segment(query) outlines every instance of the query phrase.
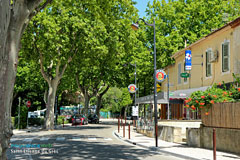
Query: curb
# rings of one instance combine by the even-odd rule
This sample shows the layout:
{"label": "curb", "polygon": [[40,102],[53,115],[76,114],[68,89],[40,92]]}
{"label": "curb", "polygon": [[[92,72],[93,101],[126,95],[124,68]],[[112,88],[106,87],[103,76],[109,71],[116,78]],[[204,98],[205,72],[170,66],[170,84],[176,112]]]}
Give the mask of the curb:
{"label": "curb", "polygon": [[139,146],[146,149],[153,151],[157,151],[160,149],[156,147],[150,147],[140,144],[139,144],[135,142],[131,142],[133,141],[124,138],[117,134],[115,130],[114,132],[115,136],[124,141],[133,145]]}

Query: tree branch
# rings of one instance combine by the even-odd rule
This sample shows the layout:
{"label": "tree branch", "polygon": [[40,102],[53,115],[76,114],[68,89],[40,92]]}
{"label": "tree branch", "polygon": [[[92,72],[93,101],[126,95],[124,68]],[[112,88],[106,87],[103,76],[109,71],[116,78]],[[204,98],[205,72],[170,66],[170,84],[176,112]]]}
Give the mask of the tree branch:
{"label": "tree branch", "polygon": [[45,71],[44,72],[43,61],[43,56],[41,52],[40,53],[40,66],[42,75],[45,80],[50,84],[51,83],[50,80],[49,75],[48,77]]}
{"label": "tree branch", "polygon": [[110,86],[108,85],[106,89],[105,87],[105,89],[101,94],[100,92],[100,96],[102,96],[109,90]]}

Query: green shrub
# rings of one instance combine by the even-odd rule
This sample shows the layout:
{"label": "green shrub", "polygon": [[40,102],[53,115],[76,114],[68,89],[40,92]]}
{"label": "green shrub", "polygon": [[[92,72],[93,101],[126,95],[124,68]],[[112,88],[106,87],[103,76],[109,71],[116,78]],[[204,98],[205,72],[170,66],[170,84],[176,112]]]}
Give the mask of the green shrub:
{"label": "green shrub", "polygon": [[64,116],[58,116],[57,123],[59,125],[63,123],[63,118],[64,120],[64,124],[70,123],[68,122],[70,121],[66,120],[66,117]]}

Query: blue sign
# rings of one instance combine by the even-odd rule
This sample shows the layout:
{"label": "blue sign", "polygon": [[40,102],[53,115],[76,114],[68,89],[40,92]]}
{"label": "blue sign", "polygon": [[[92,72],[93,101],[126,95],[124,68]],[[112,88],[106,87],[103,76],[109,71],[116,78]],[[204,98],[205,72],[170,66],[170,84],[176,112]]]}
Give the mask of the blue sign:
{"label": "blue sign", "polygon": [[192,61],[191,63],[192,59],[191,50],[186,50],[185,53],[185,69],[186,71],[190,71],[192,67]]}
{"label": "blue sign", "polygon": [[156,81],[161,82],[163,82],[166,78],[167,77],[166,73],[162,70],[156,70]]}

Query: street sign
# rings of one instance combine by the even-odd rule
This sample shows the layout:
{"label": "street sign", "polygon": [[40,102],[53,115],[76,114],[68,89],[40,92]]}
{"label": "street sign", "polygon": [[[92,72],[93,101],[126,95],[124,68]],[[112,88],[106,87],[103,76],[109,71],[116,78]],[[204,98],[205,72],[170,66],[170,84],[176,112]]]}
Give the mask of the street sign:
{"label": "street sign", "polygon": [[180,77],[185,78],[187,78],[191,75],[188,73],[182,73],[181,72]]}
{"label": "street sign", "polygon": [[157,91],[158,93],[161,89],[161,87],[158,83],[157,85]]}
{"label": "street sign", "polygon": [[26,104],[27,107],[30,107],[31,106],[31,102],[29,101],[27,101]]}
{"label": "street sign", "polygon": [[170,91],[169,96],[172,96],[175,95],[171,92]]}
{"label": "street sign", "polygon": [[156,81],[161,82],[163,82],[166,78],[167,77],[166,73],[162,70],[156,70]]}
{"label": "street sign", "polygon": [[138,116],[138,106],[132,106],[132,116]]}
{"label": "street sign", "polygon": [[134,84],[130,84],[128,87],[129,92],[131,93],[135,93],[137,88],[136,89],[136,85]]}
{"label": "street sign", "polygon": [[186,50],[185,53],[185,69],[186,71],[190,71],[192,67],[192,59],[191,50]]}

